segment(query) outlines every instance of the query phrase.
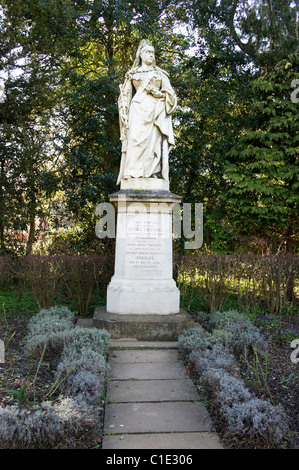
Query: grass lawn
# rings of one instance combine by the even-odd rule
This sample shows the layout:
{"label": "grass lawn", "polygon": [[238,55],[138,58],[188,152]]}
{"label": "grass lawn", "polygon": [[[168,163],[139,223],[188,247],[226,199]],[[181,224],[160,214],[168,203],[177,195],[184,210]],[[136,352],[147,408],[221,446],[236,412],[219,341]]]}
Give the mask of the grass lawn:
{"label": "grass lawn", "polygon": [[[20,315],[29,317],[41,309],[38,304],[31,290],[32,289],[25,289],[20,296],[17,286],[12,288],[0,289],[0,311],[5,310],[6,316],[14,316],[18,317]],[[54,305],[63,305],[69,308],[71,311],[78,312],[78,304],[75,292],[64,296],[64,293],[58,291],[53,302]],[[95,288],[92,294],[91,301],[88,308],[88,316],[92,316],[94,309],[105,305],[105,299]]]}

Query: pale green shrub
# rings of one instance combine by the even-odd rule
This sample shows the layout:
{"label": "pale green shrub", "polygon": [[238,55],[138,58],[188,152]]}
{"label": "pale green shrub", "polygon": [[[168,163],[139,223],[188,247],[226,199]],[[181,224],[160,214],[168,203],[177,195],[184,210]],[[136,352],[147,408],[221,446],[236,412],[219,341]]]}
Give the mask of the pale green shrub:
{"label": "pale green shrub", "polygon": [[211,368],[205,370],[201,375],[201,382],[208,393],[214,397],[214,400],[220,408],[223,417],[227,424],[227,433],[240,437],[247,436],[251,439],[259,440],[263,439],[273,441],[280,443],[286,438],[288,431],[288,427],[286,423],[286,415],[281,405],[274,406],[267,400],[258,399],[252,395],[246,387],[241,379],[233,376],[223,369]]}
{"label": "pale green shrub", "polygon": [[104,379],[102,371],[96,372],[82,367],[77,369],[72,373],[68,376],[66,381],[62,383],[61,390],[64,396],[76,397],[79,403],[84,404],[88,406],[97,406],[99,410],[100,404],[103,392],[104,392]]}
{"label": "pale green shrub", "polygon": [[183,334],[179,336],[178,341],[178,350],[183,354],[187,355],[194,351],[199,350],[204,351],[208,348],[212,348],[213,344],[215,344],[215,341],[212,335],[201,328],[191,328],[183,333]]}
{"label": "pale green shrub", "polygon": [[61,445],[68,441],[70,444],[69,436],[77,436],[94,426],[93,417],[88,407],[85,407],[73,398],[66,398],[60,397],[59,400],[53,403],[49,402],[43,402],[38,406],[34,406],[30,408],[22,408],[18,406],[7,406],[4,408],[0,408],[0,447],[3,449],[7,448],[12,449],[25,448],[50,448],[54,446]]}
{"label": "pale green shrub", "polygon": [[262,335],[256,327],[252,326],[245,326],[239,323],[231,323],[222,328],[213,330],[213,335],[215,339],[225,345],[228,350],[237,354],[243,354],[245,347],[250,348],[256,347],[259,351],[263,351],[266,346],[266,342]]}
{"label": "pale green shrub", "polygon": [[265,341],[258,329],[254,327],[249,319],[234,311],[221,313],[216,312],[211,315],[212,334],[201,329],[192,329],[184,333],[179,339],[179,348],[193,364],[200,376],[200,381],[204,389],[217,405],[227,423],[229,433],[239,437],[247,436],[252,439],[260,440],[264,439],[280,443],[285,437],[288,431],[285,413],[281,406],[274,406],[267,400],[260,400],[252,395],[238,375],[238,368],[232,353],[238,353],[243,351],[245,346],[257,346],[262,349],[265,347]]}
{"label": "pale green shrub", "polygon": [[91,404],[100,403],[100,399],[104,389],[104,383],[105,373],[107,368],[106,357],[109,347],[109,336],[108,331],[104,330],[75,327],[68,335],[60,364],[58,365],[55,376],[58,383],[60,378],[67,377],[61,383],[59,387],[62,394],[69,396],[74,396],[89,405]]}
{"label": "pale green shrub", "polygon": [[250,319],[245,317],[238,312],[231,310],[233,311],[221,312],[213,312],[210,316],[210,324],[213,329],[212,334],[216,341],[222,343],[232,352],[239,354],[244,352],[244,348],[253,347],[257,347],[260,351],[264,350],[266,346],[266,342],[263,336],[260,332],[258,328],[254,326]]}
{"label": "pale green shrub", "polygon": [[249,318],[246,317],[236,310],[228,310],[230,311],[220,312],[216,311],[209,314],[209,324],[210,324],[212,328],[218,328],[226,326],[230,324],[231,323],[237,323],[241,324],[245,326],[251,326],[252,324]]}
{"label": "pale green shrub", "polygon": [[110,337],[109,333],[105,330],[94,328],[85,328],[77,326],[68,332],[65,338],[66,342],[65,353],[68,354],[68,349],[76,350],[80,353],[81,349],[88,347],[97,352],[105,356],[108,352],[109,348],[109,341]]}
{"label": "pale green shrub", "polygon": [[106,367],[106,357],[109,347],[109,335],[107,331],[103,330],[76,327],[74,321],[74,314],[64,307],[60,308],[55,307],[48,310],[42,310],[29,321],[29,331],[25,344],[27,351],[35,351],[39,348],[43,348],[45,343],[49,342],[47,348],[54,356],[59,354],[60,360],[54,376],[55,381],[48,395],[60,392],[59,398],[55,402],[47,401],[25,408],[20,405],[0,408],[0,448],[35,448],[44,447],[49,448],[66,445],[71,446],[75,437],[83,435],[86,431],[93,432],[98,424],[99,415],[102,411],[100,400],[104,390],[104,382]]}
{"label": "pale green shrub", "polygon": [[71,330],[75,328],[75,314],[65,307],[53,307],[50,309],[44,309],[32,317],[28,323],[28,329],[29,331],[25,339],[25,350],[30,353],[36,353],[42,349],[47,342],[47,357],[48,359],[62,352],[64,347],[67,335]]}
{"label": "pale green shrub", "polygon": [[231,374],[236,375],[238,372],[238,368],[235,360],[233,355],[229,353],[227,349],[221,344],[215,344],[212,349],[208,349],[204,352],[200,351],[196,351],[192,352],[189,356],[189,360],[194,364],[196,368],[200,373],[208,369],[222,369]]}
{"label": "pale green shrub", "polygon": [[235,336],[233,332],[226,329],[222,329],[218,328],[220,329],[214,329],[212,334],[214,339],[216,342],[216,344],[221,344],[225,347],[227,351],[233,352],[234,350],[235,340]]}
{"label": "pale green shrub", "polygon": [[36,334],[48,334],[52,330],[56,333],[58,333],[65,330],[74,327],[75,319],[75,315],[68,308],[64,307],[53,307],[49,309],[43,309],[33,316],[28,323],[29,334],[33,335]]}
{"label": "pale green shrub", "polygon": [[247,436],[252,439],[271,440],[281,443],[286,437],[288,432],[287,419],[283,407],[280,405],[273,406],[268,400],[264,400],[253,398],[248,401],[240,402],[236,401],[230,405],[226,403],[222,403],[222,413],[227,422],[228,428],[228,432],[233,435],[243,436]]}
{"label": "pale green shrub", "polygon": [[89,347],[83,347],[81,350],[81,355],[78,350],[70,348],[63,353],[63,359],[59,364],[56,371],[56,375],[69,371],[70,373],[79,369],[79,368],[83,368],[90,371],[97,372],[104,372],[106,367],[106,359],[100,352],[94,351]]}
{"label": "pale green shrub", "polygon": [[206,390],[213,394],[216,401],[222,405],[224,403],[231,403],[249,400],[252,396],[245,386],[242,380],[233,376],[224,370],[222,369],[211,368],[204,371],[201,376],[201,382],[204,386]]}

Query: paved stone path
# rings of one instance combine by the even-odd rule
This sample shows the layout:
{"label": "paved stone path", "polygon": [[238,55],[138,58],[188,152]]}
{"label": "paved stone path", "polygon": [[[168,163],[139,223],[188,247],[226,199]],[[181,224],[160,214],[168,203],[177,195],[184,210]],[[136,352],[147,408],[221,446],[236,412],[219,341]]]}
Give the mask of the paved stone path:
{"label": "paved stone path", "polygon": [[218,437],[214,430],[209,414],[198,394],[196,388],[186,370],[182,360],[178,354],[176,342],[141,342],[134,340],[111,340],[108,362],[110,367],[107,373],[108,380],[105,411],[103,449],[221,449],[222,447]]}

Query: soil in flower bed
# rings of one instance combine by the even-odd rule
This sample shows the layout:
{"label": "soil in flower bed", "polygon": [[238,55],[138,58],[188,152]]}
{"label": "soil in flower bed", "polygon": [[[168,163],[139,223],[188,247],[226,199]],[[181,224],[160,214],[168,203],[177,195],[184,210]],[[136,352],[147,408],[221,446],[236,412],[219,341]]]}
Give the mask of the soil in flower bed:
{"label": "soil in flower bed", "polygon": [[272,341],[268,341],[267,355],[264,359],[260,358],[260,366],[259,373],[257,373],[258,365],[253,366],[255,359],[252,353],[247,360],[251,365],[250,371],[242,358],[239,358],[238,363],[245,382],[250,391],[260,398],[267,398],[275,405],[281,403],[285,410],[288,417],[288,425],[292,435],[290,439],[286,442],[286,447],[295,448],[299,448],[299,395],[298,391],[299,383],[299,363],[296,364],[292,362],[291,357],[293,350],[290,346],[290,342],[276,340]]}

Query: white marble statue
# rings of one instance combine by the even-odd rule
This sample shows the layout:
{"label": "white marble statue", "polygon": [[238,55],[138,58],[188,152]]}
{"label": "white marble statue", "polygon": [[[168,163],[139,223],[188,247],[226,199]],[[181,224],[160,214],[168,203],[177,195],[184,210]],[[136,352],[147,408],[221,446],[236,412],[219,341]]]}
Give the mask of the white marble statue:
{"label": "white marble statue", "polygon": [[126,74],[124,85],[120,85],[120,94],[118,103],[119,109],[120,127],[122,146],[122,155],[117,185],[122,179],[137,178],[162,178],[168,181],[168,154],[174,143],[172,123],[172,114],[175,110],[177,105],[177,97],[170,83],[167,73],[155,65],[155,51],[150,41],[144,39],[139,46],[133,66]]}

